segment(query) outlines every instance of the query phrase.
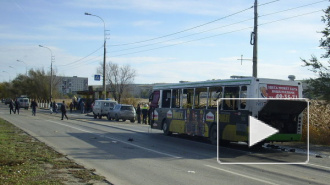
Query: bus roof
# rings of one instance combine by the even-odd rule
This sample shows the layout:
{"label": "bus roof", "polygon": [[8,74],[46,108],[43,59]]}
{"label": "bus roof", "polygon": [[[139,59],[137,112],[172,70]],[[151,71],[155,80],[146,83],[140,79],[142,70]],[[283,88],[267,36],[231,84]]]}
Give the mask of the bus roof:
{"label": "bus roof", "polygon": [[238,84],[242,85],[247,84],[251,84],[252,80],[256,78],[250,77],[248,78],[235,79],[219,80],[211,80],[205,81],[187,82],[179,83],[163,84],[159,84],[154,86],[153,89],[160,89],[179,88],[184,88],[203,87],[219,86],[224,85],[238,85]]}
{"label": "bus roof", "polygon": [[175,83],[165,84],[158,84],[153,87],[154,90],[169,89],[191,88],[200,87],[224,86],[237,85],[248,85],[252,84],[252,82],[256,81],[265,82],[270,83],[268,82],[284,84],[288,85],[289,84],[293,85],[297,85],[298,81],[281,80],[277,79],[258,78],[252,77],[245,77],[243,78],[233,79],[213,80],[202,81],[190,82]]}

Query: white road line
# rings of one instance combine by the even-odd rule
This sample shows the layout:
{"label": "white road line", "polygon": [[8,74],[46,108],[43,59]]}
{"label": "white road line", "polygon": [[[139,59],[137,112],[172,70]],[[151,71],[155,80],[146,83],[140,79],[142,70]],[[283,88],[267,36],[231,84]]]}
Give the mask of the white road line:
{"label": "white road line", "polygon": [[307,165],[315,166],[327,169],[330,169],[330,167],[323,166],[310,163],[307,163]]}
{"label": "white road line", "polygon": [[222,171],[235,175],[243,177],[257,181],[261,182],[262,183],[274,185],[278,185],[275,183],[274,183],[264,180],[260,179],[245,175],[235,172],[231,171],[216,167],[209,165],[205,165],[205,166],[218,170]]}
{"label": "white road line", "polygon": [[109,139],[118,141],[126,144],[129,145],[142,149],[152,152],[160,154],[171,157],[178,159],[183,158],[181,157],[180,157],[170,154],[158,151],[141,146],[131,143],[114,138],[106,136],[102,134],[97,134],[87,130],[82,129],[72,126],[61,123],[55,121],[47,120],[49,122],[55,123],[60,125],[72,128],[78,130],[88,133],[90,133],[104,138],[108,138]]}

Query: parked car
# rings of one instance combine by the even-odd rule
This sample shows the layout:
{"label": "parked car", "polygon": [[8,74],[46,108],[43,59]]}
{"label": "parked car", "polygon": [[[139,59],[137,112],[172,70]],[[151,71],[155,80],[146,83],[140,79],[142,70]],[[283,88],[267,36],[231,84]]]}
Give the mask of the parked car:
{"label": "parked car", "polygon": [[130,120],[133,124],[135,122],[136,114],[135,107],[134,109],[133,105],[119,104],[117,104],[113,110],[109,111],[108,119],[116,119],[114,120],[119,121],[119,119],[122,119],[122,121]]}
{"label": "parked car", "polygon": [[13,100],[9,99],[6,99],[5,101],[5,105],[10,104],[10,102]]}
{"label": "parked car", "polygon": [[[102,116],[107,116],[110,110],[112,110],[118,103],[116,101],[110,100],[96,100],[93,107],[93,112],[94,118],[100,117],[98,118],[101,119],[102,119]],[[109,120],[109,117],[108,118]]]}

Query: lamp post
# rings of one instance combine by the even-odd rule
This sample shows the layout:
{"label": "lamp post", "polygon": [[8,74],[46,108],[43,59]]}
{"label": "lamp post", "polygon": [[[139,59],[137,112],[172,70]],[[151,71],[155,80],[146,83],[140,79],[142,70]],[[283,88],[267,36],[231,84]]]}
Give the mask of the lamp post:
{"label": "lamp post", "polygon": [[104,49],[103,64],[103,87],[104,99],[106,99],[106,90],[105,77],[106,79],[105,73],[106,57],[106,35],[105,24],[104,20],[100,17],[96,15],[95,15],[85,12],[85,15],[93,16],[97,17],[102,20],[102,21],[104,25]]}
{"label": "lamp post", "polygon": [[50,102],[52,102],[52,80],[53,76],[52,78],[53,74],[52,76],[53,73],[52,68],[53,58],[53,54],[51,49],[47,47],[40,45],[38,46],[41,47],[48,49],[51,53],[51,71],[50,86]]}
{"label": "lamp post", "polygon": [[21,62],[25,64],[26,70],[26,76],[27,74],[27,65],[24,61],[18,60],[17,61],[17,62]]}
{"label": "lamp post", "polygon": [[16,75],[17,77],[17,71],[14,67],[10,66],[9,67],[15,70]]}
{"label": "lamp post", "polygon": [[11,81],[11,77],[9,72],[6,71],[2,71],[8,73],[9,77],[9,83]]}

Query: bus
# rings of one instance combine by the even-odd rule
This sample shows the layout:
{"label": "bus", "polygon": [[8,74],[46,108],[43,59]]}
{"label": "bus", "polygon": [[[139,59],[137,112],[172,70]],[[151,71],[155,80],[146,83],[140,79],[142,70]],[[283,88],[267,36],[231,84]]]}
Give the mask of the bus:
{"label": "bus", "polygon": [[[299,141],[302,135],[303,111],[307,106],[306,101],[302,101],[302,86],[301,82],[290,80],[283,80],[249,77],[243,77],[224,80],[215,80],[192,82],[184,82],[169,84],[161,84],[155,85],[149,98],[151,113],[151,128],[163,130],[164,134],[167,135],[174,133],[205,137],[209,139],[213,144],[219,143],[223,144],[231,142],[248,142],[249,132],[249,116],[252,116],[279,130],[279,132],[265,139],[264,142],[279,141]],[[217,107],[217,101],[219,104],[219,111]],[[219,133],[216,131],[219,127]]]}

